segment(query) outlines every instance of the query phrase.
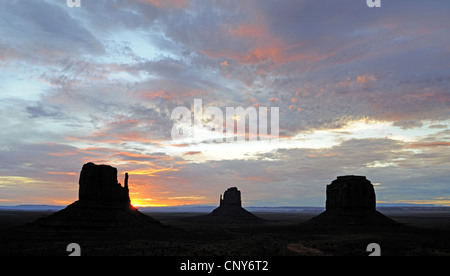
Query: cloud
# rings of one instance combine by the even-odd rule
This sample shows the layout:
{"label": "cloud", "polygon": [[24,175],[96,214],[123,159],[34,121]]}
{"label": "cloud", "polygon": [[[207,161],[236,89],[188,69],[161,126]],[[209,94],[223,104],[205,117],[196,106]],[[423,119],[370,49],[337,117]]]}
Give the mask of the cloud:
{"label": "cloud", "polygon": [[42,57],[65,54],[69,56],[87,52],[100,54],[104,52],[102,44],[95,38],[93,34],[86,29],[81,24],[68,14],[68,10],[56,5],[45,2],[32,0],[30,1],[20,1],[4,3],[2,11],[2,22],[1,35],[5,38],[4,42],[11,46],[15,46],[23,51],[20,56],[35,60],[46,61]]}
{"label": "cloud", "polygon": [[[395,200],[394,195],[403,199],[437,198],[438,193],[446,194],[448,155],[449,86],[448,65],[450,61],[448,32],[450,4],[436,1],[391,2],[375,12],[362,1],[272,1],[268,0],[228,1],[149,0],[85,1],[81,9],[70,9],[61,1],[30,1],[5,1],[0,12],[0,90],[0,113],[5,131],[0,134],[1,176],[35,181],[28,191],[32,194],[41,184],[48,192],[52,184],[64,191],[65,198],[74,188],[75,174],[84,162],[112,163],[122,170],[134,171],[134,195],[142,200],[150,198],[154,204],[183,203],[182,199],[195,198],[196,203],[214,202],[231,181],[246,192],[248,202],[258,204],[299,204],[300,200],[320,205],[323,200],[323,186],[340,174],[365,174],[372,180],[383,184],[377,186],[381,200]],[[280,106],[280,134],[285,144],[276,152],[232,155],[238,147],[223,153],[209,151],[199,145],[183,144],[183,148],[174,146],[170,136],[172,126],[171,111],[178,106],[192,107],[194,98],[202,98],[205,107]],[[377,130],[365,136],[347,126],[361,120],[373,120],[386,127],[386,131]],[[302,147],[297,138],[313,133],[315,145],[333,138],[332,143],[313,148]],[[20,198],[20,190],[16,189],[0,201]],[[288,141],[297,146],[288,148]]]}
{"label": "cloud", "polygon": [[58,107],[52,106],[54,107],[49,107],[45,108],[42,104],[43,103],[37,103],[37,105],[35,106],[27,106],[26,109],[27,113],[28,113],[30,118],[47,117],[60,117],[63,115],[62,114]]}
{"label": "cloud", "polygon": [[376,81],[376,77],[373,75],[365,75],[361,76],[357,76],[357,83],[363,84],[363,85],[367,83],[367,82]]}
{"label": "cloud", "polygon": [[200,151],[190,151],[183,154],[186,155],[198,155],[203,153]]}
{"label": "cloud", "polygon": [[420,143],[412,144],[407,147],[411,148],[415,148],[428,147],[441,147],[450,146],[450,142],[442,141],[443,142],[438,142]]}
{"label": "cloud", "polygon": [[145,3],[149,3],[159,8],[185,8],[188,6],[189,2],[189,0],[163,0],[165,1],[159,0],[138,0],[141,2]]}
{"label": "cloud", "polygon": [[[436,163],[432,173],[438,174],[425,181],[432,191],[426,192],[427,196],[437,196],[448,192],[445,184],[448,173],[445,169],[449,160],[445,151],[439,153],[430,148],[426,153],[420,153],[408,150],[407,143],[389,139],[354,139],[346,141],[330,148],[316,149],[280,149],[276,152],[260,154],[255,159],[229,160],[207,162],[202,164],[186,163],[176,171],[167,172],[166,176],[179,180],[183,179],[183,183],[191,190],[199,191],[207,188],[204,195],[209,199],[223,191],[223,185],[227,186],[230,181],[244,191],[246,203],[262,206],[275,204],[300,205],[305,202],[319,206],[323,203],[325,198],[324,189],[336,176],[350,174],[358,174],[365,175],[374,183],[382,183],[376,187],[379,200],[393,200],[392,192],[396,198],[412,199],[411,193],[404,191],[408,189],[422,191],[426,172],[416,170],[426,164]],[[166,188],[180,194],[184,194],[182,190],[175,182],[165,181]]]}

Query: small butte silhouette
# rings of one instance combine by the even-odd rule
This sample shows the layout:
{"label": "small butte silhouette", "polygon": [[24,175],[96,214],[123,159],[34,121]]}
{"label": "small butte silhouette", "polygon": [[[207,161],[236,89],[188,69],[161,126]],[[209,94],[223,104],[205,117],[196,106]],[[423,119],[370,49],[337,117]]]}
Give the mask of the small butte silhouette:
{"label": "small butte silhouette", "polygon": [[241,192],[235,187],[231,187],[224,192],[223,197],[220,194],[220,200],[219,207],[215,209],[208,215],[199,216],[188,218],[189,221],[194,222],[200,222],[223,223],[252,223],[265,221],[252,213],[248,211],[242,207]]}

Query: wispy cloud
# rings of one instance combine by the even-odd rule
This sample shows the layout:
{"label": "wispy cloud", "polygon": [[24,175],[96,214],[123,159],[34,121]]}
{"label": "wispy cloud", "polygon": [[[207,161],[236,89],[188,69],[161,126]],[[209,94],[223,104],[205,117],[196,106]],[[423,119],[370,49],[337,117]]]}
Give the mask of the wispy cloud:
{"label": "wispy cloud", "polygon": [[[156,0],[84,1],[81,8],[68,8],[64,1],[55,0],[5,1],[0,12],[0,114],[4,131],[0,135],[0,202],[43,203],[58,200],[69,201],[76,197],[77,173],[85,162],[107,163],[134,174],[131,178],[132,196],[142,204],[165,205],[200,203],[216,203],[218,195],[232,183],[249,195],[245,202],[257,204],[323,204],[323,186],[340,174],[364,174],[377,184],[377,195],[384,201],[438,201],[439,196],[448,198],[449,141],[450,37],[448,33],[450,4],[443,1],[394,1],[376,10],[368,8],[363,1],[335,0],[298,1],[280,0],[220,1]],[[177,146],[171,139],[171,111],[178,106],[191,108],[195,98],[203,99],[204,106],[280,107],[280,143],[274,147],[258,144],[211,144],[185,143]]]}

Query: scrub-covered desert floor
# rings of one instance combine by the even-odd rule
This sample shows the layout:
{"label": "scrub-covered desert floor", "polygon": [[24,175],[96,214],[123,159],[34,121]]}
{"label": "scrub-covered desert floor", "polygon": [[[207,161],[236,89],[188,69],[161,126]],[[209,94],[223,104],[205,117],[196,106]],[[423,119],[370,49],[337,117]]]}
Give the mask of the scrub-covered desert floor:
{"label": "scrub-covered desert floor", "polygon": [[379,244],[382,256],[443,256],[450,256],[450,208],[384,208],[379,211],[402,225],[397,227],[356,227],[350,226],[342,227],[309,225],[307,221],[320,213],[316,211],[288,213],[254,213],[265,221],[254,223],[207,223],[197,222],[192,217],[203,215],[198,213],[145,213],[164,224],[163,228],[152,231],[101,232],[35,231],[28,229],[26,225],[41,217],[47,216],[53,212],[33,211],[0,211],[0,256],[15,255],[45,255],[66,256],[70,254],[66,251],[68,243],[76,243],[80,244],[82,255],[90,255],[173,256],[312,256],[368,256],[367,246],[372,243]]}

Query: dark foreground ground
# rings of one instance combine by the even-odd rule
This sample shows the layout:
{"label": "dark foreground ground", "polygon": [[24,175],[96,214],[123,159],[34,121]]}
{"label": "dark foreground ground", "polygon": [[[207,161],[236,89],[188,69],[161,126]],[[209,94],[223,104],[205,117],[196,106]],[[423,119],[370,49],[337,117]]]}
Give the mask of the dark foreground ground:
{"label": "dark foreground ground", "polygon": [[400,227],[320,227],[303,224],[318,214],[317,212],[303,213],[254,213],[265,220],[265,223],[243,224],[217,224],[193,222],[190,217],[200,215],[196,213],[157,213],[147,214],[170,227],[157,229],[153,232],[137,233],[130,232],[111,233],[85,232],[81,233],[53,232],[49,233],[24,231],[22,227],[16,227],[32,222],[41,217],[51,214],[51,212],[7,211],[0,211],[0,255],[55,255],[66,256],[71,254],[65,251],[69,243],[79,243],[83,255],[192,256],[296,256],[300,255],[325,256],[345,255],[356,256],[366,256],[371,254],[365,250],[370,243],[378,243],[381,248],[381,255],[420,256],[450,256],[450,209],[445,208],[427,209],[394,209],[379,210],[389,217],[405,225]]}

